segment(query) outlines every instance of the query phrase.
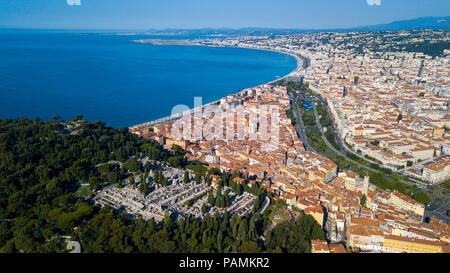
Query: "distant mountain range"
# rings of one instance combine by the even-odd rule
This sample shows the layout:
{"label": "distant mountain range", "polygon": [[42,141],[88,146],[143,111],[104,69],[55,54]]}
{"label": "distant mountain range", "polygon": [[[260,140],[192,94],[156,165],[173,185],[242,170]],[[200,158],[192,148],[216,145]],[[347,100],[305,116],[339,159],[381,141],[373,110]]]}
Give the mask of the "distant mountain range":
{"label": "distant mountain range", "polygon": [[364,31],[398,31],[402,30],[425,29],[450,29],[450,16],[446,17],[423,17],[414,19],[397,21],[392,22],[387,24],[383,24],[368,26],[358,27],[353,29]]}
{"label": "distant mountain range", "polygon": [[450,16],[446,17],[424,17],[407,20],[395,21],[391,22],[391,23],[357,27],[349,28],[323,29],[302,29],[280,28],[242,28],[238,29],[228,28],[218,28],[216,29],[212,28],[190,29],[165,29],[161,30],[151,29],[146,32],[153,34],[194,35],[266,35],[305,33],[328,32],[343,32],[366,31],[370,32],[381,31],[397,31],[404,30],[427,29],[450,29]]}

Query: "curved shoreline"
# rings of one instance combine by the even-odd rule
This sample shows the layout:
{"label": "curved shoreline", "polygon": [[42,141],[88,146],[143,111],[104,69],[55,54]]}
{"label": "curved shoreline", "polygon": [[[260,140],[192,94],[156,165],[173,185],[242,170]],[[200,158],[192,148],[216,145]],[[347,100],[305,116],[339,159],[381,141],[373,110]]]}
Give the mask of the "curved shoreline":
{"label": "curved shoreline", "polygon": [[[259,85],[270,84],[277,81],[287,77],[293,73],[307,68],[309,64],[305,64],[304,60],[308,60],[308,58],[303,56],[288,52],[280,50],[269,48],[257,48],[249,47],[231,46],[209,45],[202,44],[202,41],[198,42],[193,42],[190,40],[175,40],[153,39],[141,39],[137,40],[133,40],[133,42],[144,44],[159,45],[164,45],[187,46],[196,46],[216,48],[233,48],[248,49],[275,52],[294,57],[296,60],[297,65],[296,68],[287,74],[275,80],[265,83]],[[299,64],[302,63],[302,65]]]}
{"label": "curved shoreline", "polygon": [[[297,64],[296,68],[287,74],[279,78],[269,82],[260,84],[253,87],[269,84],[279,81],[286,78],[290,76],[294,73],[307,68],[307,64],[306,67],[303,59],[307,59],[306,57],[292,53],[274,49],[266,48],[256,48],[233,46],[217,46],[198,44],[174,44],[181,46],[201,46],[205,47],[226,48],[232,48],[249,49],[266,51],[275,52],[290,56],[295,58]],[[183,116],[192,114],[196,111],[203,110],[210,105],[212,105],[220,102],[221,97],[220,99],[207,103],[195,108],[190,109],[186,111],[154,120],[134,125],[127,128],[133,128],[144,125],[149,126],[153,126],[158,124],[162,124],[173,120],[181,118]],[[148,42],[144,40],[133,40],[133,42],[142,43],[144,44],[147,43],[155,45],[162,45],[160,44],[155,44]],[[237,93],[233,93],[226,96],[236,94]],[[252,87],[242,89],[247,89]]]}
{"label": "curved shoreline", "polygon": [[[289,73],[275,80],[271,81],[270,82],[261,84],[262,85],[267,84],[271,84],[275,82],[283,79],[289,76],[294,73],[306,68],[302,59],[303,58],[307,59],[306,57],[292,53],[274,49],[266,48],[253,48],[249,47],[229,46],[211,46],[205,45],[203,46],[210,47],[214,47],[221,48],[219,47],[228,48],[235,48],[248,49],[266,51],[275,52],[294,57],[296,60],[297,65],[296,68]],[[302,65],[299,64],[302,63]]]}

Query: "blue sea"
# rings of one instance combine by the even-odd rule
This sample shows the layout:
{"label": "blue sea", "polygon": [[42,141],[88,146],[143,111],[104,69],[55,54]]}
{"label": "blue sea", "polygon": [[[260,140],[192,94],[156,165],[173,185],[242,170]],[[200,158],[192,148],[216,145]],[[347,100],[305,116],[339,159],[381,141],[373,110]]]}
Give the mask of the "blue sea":
{"label": "blue sea", "polygon": [[280,53],[240,48],[213,48],[209,47],[141,44],[131,41],[137,39],[185,39],[194,37],[166,36],[138,36],[114,35],[109,33],[46,31],[0,30],[0,118],[10,118],[21,117],[49,119],[56,114],[67,120],[77,115],[83,115],[86,120],[104,120],[109,126],[120,127],[130,126],[170,115],[172,107],[182,103],[192,108],[195,96],[201,96],[204,104],[246,88],[272,81],[291,72],[296,66],[295,58]]}

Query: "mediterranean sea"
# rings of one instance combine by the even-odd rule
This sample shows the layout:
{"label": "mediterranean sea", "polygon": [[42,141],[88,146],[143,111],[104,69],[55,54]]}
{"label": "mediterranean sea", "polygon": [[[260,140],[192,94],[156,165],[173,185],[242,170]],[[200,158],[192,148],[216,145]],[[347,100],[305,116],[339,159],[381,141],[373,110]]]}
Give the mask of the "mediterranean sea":
{"label": "mediterranean sea", "polygon": [[20,117],[49,119],[56,114],[67,120],[77,115],[83,115],[86,120],[101,120],[114,127],[126,127],[149,121],[170,115],[172,107],[179,104],[184,104],[192,108],[195,96],[202,97],[202,103],[208,103],[238,91],[274,80],[289,73],[296,68],[296,60],[291,56],[275,52],[237,48],[219,48],[195,46],[161,45],[141,44],[132,41],[138,39],[185,39],[202,37],[171,36],[115,35],[104,33],[91,33],[51,31],[0,30],[0,118],[11,118]]}

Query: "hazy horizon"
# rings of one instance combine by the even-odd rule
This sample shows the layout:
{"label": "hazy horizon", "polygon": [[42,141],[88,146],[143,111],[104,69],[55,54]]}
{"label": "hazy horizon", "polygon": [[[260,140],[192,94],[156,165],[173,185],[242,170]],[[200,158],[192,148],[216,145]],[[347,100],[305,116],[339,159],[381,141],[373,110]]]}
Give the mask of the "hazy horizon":
{"label": "hazy horizon", "polygon": [[[315,30],[342,29],[342,30],[356,28],[361,27],[372,26],[370,25],[356,25],[343,28],[345,27],[325,28],[308,28],[270,27],[251,26],[235,27],[207,27],[209,26],[195,28],[179,27],[155,28],[127,29],[129,28],[104,28],[106,29],[98,28],[56,28],[24,27],[8,27],[0,26],[0,29],[7,30],[37,30],[60,31],[77,31],[108,32],[126,31],[133,32],[142,32],[154,30],[157,31],[172,30],[199,30],[203,29],[220,30],[229,30],[252,29],[263,29],[284,30],[282,29],[291,30]],[[398,21],[411,20],[420,18],[433,17],[439,18],[440,17],[449,17],[447,16],[424,16],[422,17],[418,17],[403,19]],[[395,22],[398,20],[386,22],[373,24],[371,25],[377,25],[388,24],[392,22]]]}
{"label": "hazy horizon", "polygon": [[447,16],[450,9],[450,1],[444,0],[423,1],[419,0],[399,0],[395,1],[381,0],[349,0],[335,1],[327,0],[309,1],[281,0],[277,1],[263,0],[258,1],[244,0],[231,0],[224,2],[193,0],[173,0],[159,1],[137,0],[132,1],[116,0],[50,0],[44,1],[19,0],[15,1],[0,2],[0,28],[37,29],[98,30],[120,30],[141,31],[151,29],[195,29],[210,28],[214,29],[227,28],[231,29],[250,28],[299,29],[331,29],[348,28],[389,23],[393,21],[406,20],[422,17],[442,17]]}

